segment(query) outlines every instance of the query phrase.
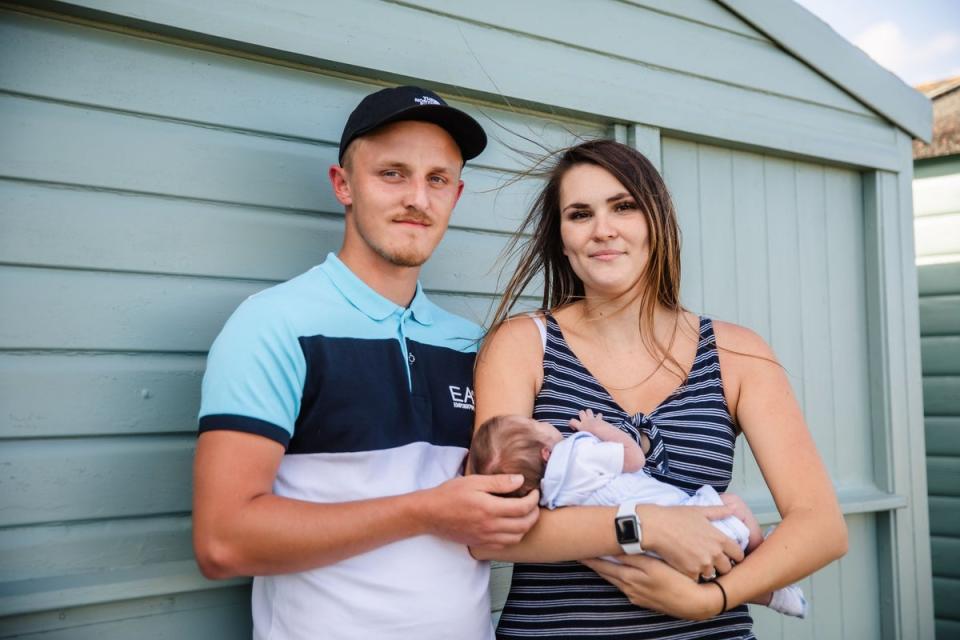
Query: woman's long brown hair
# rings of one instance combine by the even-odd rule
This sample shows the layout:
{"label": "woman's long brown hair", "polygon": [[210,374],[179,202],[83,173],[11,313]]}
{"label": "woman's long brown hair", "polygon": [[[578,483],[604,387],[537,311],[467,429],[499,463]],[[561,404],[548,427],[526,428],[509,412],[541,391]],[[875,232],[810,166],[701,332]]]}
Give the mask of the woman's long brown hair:
{"label": "woman's long brown hair", "polygon": [[[517,266],[507,285],[491,324],[493,331],[507,319],[525,289],[542,273],[544,283],[541,308],[553,311],[584,297],[584,287],[564,255],[560,229],[560,186],[565,173],[576,165],[587,164],[603,168],[619,181],[634,199],[647,221],[649,232],[649,258],[640,280],[639,295],[641,299],[639,325],[644,346],[662,363],[669,362],[671,370],[682,380],[688,372],[670,355],[683,308],[680,302],[680,232],[675,210],[667,187],[653,164],[637,150],[612,140],[600,139],[584,142],[560,151],[552,156],[556,159],[545,170],[529,174],[545,176],[546,181],[521,226],[506,248],[506,255],[517,257]],[[654,332],[654,314],[658,305],[678,315],[669,344],[662,344]]]}

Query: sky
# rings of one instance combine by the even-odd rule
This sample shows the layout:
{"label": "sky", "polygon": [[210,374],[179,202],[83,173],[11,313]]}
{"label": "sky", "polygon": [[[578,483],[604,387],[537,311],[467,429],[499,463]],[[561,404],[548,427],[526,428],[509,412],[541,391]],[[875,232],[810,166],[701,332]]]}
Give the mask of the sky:
{"label": "sky", "polygon": [[862,49],[875,60],[912,86],[922,83],[960,76],[960,0],[795,0],[823,20],[841,35]]}

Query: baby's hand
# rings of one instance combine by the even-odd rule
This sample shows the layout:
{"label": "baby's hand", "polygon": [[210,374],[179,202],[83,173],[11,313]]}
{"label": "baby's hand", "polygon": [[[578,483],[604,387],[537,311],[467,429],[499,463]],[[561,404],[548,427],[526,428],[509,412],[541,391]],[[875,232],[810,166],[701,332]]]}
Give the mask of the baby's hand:
{"label": "baby's hand", "polygon": [[613,427],[604,421],[601,413],[594,414],[591,409],[580,410],[578,414],[579,418],[572,418],[569,422],[571,428],[576,431],[584,431],[600,437],[600,435],[595,431]]}
{"label": "baby's hand", "polygon": [[602,441],[618,443],[624,445],[624,472],[635,472],[643,468],[645,464],[645,456],[641,448],[629,435],[603,420],[603,415],[599,413],[595,414],[590,409],[580,411],[577,418],[572,418],[569,423],[572,429],[589,433],[593,435]]}

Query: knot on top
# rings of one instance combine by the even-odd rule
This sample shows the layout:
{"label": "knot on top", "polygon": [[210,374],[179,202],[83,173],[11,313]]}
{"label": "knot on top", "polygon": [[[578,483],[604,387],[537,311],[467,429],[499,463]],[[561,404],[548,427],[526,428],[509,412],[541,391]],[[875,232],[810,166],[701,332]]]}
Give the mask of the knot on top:
{"label": "knot on top", "polygon": [[654,471],[660,474],[666,474],[669,469],[668,456],[661,433],[654,422],[648,417],[638,413],[622,423],[621,428],[629,433],[638,444],[642,444],[641,434],[646,435],[650,443],[650,450],[645,454],[646,458],[645,468],[650,472]]}

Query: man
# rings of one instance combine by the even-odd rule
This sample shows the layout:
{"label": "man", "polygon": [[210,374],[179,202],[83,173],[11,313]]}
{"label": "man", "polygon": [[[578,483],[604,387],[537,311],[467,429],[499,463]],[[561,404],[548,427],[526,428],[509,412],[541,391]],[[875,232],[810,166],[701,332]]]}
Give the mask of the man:
{"label": "man", "polygon": [[520,476],[459,476],[473,426],[472,369],[480,328],[431,304],[416,281],[421,267],[439,243],[464,185],[459,176],[464,162],[482,152],[487,140],[478,123],[431,92],[414,87],[398,87],[368,95],[351,114],[341,138],[339,161],[328,173],[335,194],[346,210],[342,249],[305,274],[249,298],[234,313],[212,347],[203,384],[199,439],[195,463],[194,544],[201,571],[211,579],[254,574],[252,606],[256,638],[491,638],[486,564],[473,560],[465,544],[505,546],[518,542],[538,517],[536,492],[523,500],[494,497],[520,486]]}

